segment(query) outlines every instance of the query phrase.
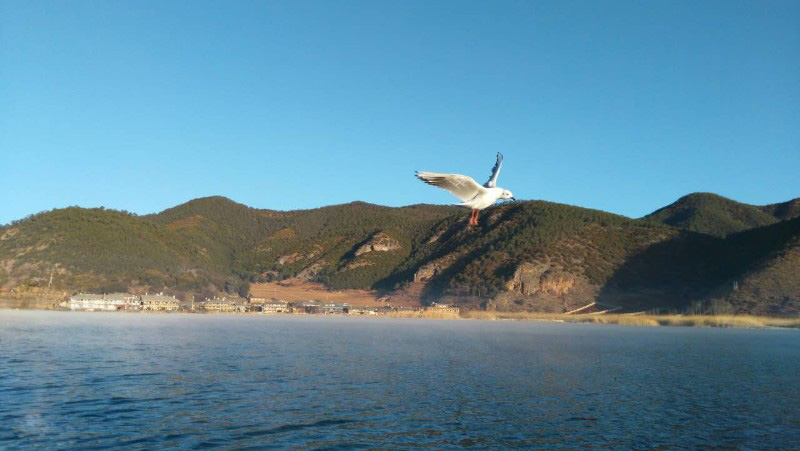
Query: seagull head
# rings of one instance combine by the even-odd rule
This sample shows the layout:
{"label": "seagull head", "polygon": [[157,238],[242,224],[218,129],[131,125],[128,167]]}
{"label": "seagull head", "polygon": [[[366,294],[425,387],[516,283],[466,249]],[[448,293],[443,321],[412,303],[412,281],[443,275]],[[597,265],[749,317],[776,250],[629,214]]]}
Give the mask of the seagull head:
{"label": "seagull head", "polygon": [[513,197],[513,194],[508,190],[506,190],[504,189],[501,194],[500,198],[505,199],[517,200]]}

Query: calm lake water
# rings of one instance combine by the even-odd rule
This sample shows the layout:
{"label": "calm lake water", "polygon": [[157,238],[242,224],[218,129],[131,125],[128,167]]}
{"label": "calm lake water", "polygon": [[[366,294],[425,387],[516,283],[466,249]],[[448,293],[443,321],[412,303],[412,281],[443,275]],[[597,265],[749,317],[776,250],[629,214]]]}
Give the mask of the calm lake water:
{"label": "calm lake water", "polygon": [[509,447],[721,447],[784,448],[800,445],[800,331],[629,327],[523,322],[407,320],[370,318],[161,315],[0,310],[0,448],[201,448],[448,447],[502,448]]}

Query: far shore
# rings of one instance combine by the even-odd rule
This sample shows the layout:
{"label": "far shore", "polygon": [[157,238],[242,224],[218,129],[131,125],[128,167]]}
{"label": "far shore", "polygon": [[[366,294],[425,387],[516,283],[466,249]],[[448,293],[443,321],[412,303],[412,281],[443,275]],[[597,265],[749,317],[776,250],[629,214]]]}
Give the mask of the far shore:
{"label": "far shore", "polygon": [[[84,312],[82,313],[111,314],[181,315],[270,317],[329,317],[415,319],[506,321],[540,321],[562,323],[585,323],[657,327],[663,326],[684,327],[752,328],[779,328],[800,329],[800,317],[792,318],[749,315],[684,315],[604,314],[579,314],[520,312],[507,312],[472,310],[464,311],[459,315],[444,315],[427,312],[401,312],[382,315],[346,315],[276,313],[278,314],[251,313],[157,312],[153,311],[119,312]],[[12,310],[51,311],[72,312],[69,310],[46,308],[26,308],[0,307],[0,312]]]}
{"label": "far shore", "polygon": [[680,315],[610,314],[572,314],[521,312],[473,311],[462,312],[461,316],[466,319],[489,320],[529,320],[550,321],[570,323],[586,323],[643,326],[715,327],[730,328],[800,328],[800,317],[791,318],[748,315]]}

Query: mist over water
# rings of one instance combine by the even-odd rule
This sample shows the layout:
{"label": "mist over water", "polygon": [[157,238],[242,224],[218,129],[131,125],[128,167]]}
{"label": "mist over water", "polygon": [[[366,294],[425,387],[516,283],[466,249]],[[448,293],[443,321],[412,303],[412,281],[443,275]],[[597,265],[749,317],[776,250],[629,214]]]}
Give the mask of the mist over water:
{"label": "mist over water", "polygon": [[660,446],[786,448],[800,443],[800,333],[795,330],[656,328],[534,322],[405,320],[374,318],[115,314],[0,310],[0,425],[0,448],[41,446],[47,448],[262,447],[444,447],[575,446],[640,448]]}

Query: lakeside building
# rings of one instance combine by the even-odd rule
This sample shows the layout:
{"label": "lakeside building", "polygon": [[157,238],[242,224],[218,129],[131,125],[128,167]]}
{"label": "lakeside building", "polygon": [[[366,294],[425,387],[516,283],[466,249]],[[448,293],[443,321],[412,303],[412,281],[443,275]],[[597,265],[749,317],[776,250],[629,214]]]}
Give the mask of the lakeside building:
{"label": "lakeside building", "polygon": [[178,309],[179,305],[177,300],[173,297],[158,295],[151,295],[139,296],[127,293],[96,294],[92,293],[79,293],[68,298],[65,306],[71,310],[90,311],[127,311],[154,310],[173,311]]}
{"label": "lakeside building", "polygon": [[247,299],[235,297],[233,298],[223,297],[221,298],[215,297],[212,299],[207,299],[199,304],[200,309],[207,312],[226,313],[235,313],[233,312],[243,313],[251,311],[249,303]]}
{"label": "lakeside building", "polygon": [[341,304],[329,303],[331,304],[326,304],[322,305],[319,309],[321,314],[347,314],[349,310],[349,304],[345,303]]}
{"label": "lakeside building", "polygon": [[291,310],[288,303],[285,301],[274,300],[261,304],[260,310],[252,310],[255,306],[251,305],[251,311],[260,311],[264,313],[274,314],[279,313],[289,313]]}
{"label": "lakeside building", "polygon": [[68,298],[66,305],[70,310],[95,311],[109,311],[132,310],[137,310],[141,309],[141,303],[138,296],[126,293],[97,294],[89,293],[79,293]]}
{"label": "lakeside building", "polygon": [[98,294],[90,293],[79,293],[68,297],[58,305],[62,307],[75,311],[162,311],[166,312],[183,311],[195,311],[213,313],[255,313],[278,314],[284,313],[364,316],[365,315],[417,315],[427,313],[450,316],[457,315],[461,309],[445,304],[435,304],[423,309],[399,306],[352,306],[347,303],[325,303],[315,300],[289,302],[272,298],[262,298],[216,297],[195,303],[194,299],[183,304],[173,296],[167,296],[162,293],[142,296],[125,293]]}
{"label": "lakeside building", "polygon": [[291,305],[291,309],[292,313],[299,314],[315,314],[320,313],[320,303],[316,301],[301,301],[297,302],[293,302]]}
{"label": "lakeside building", "polygon": [[248,297],[249,305],[249,311],[254,312],[260,312],[264,311],[263,306],[270,302],[274,299],[261,296],[254,296],[252,295]]}
{"label": "lakeside building", "polygon": [[235,311],[241,313],[246,313],[250,311],[250,307],[249,303],[246,299],[242,298],[236,298],[238,299],[234,299]]}
{"label": "lakeside building", "polygon": [[79,293],[69,297],[67,305],[70,310],[77,311],[117,311],[118,307],[115,299],[106,299],[106,296],[102,294],[84,293]]}
{"label": "lakeside building", "polygon": [[151,295],[147,294],[141,296],[141,307],[143,311],[176,311],[179,309],[180,305],[179,301],[173,296],[168,296],[161,294],[157,294]]}
{"label": "lakeside building", "polygon": [[235,312],[237,308],[236,304],[232,299],[220,298],[215,298],[209,299],[200,303],[201,309],[207,312],[224,313],[228,313]]}
{"label": "lakeside building", "polygon": [[106,295],[106,299],[110,300],[112,302],[117,306],[117,310],[141,310],[142,306],[141,300],[139,296],[128,293],[117,292],[119,293],[113,293]]}
{"label": "lakeside building", "polygon": [[348,315],[377,315],[377,307],[359,306],[350,306],[348,310]]}

